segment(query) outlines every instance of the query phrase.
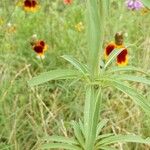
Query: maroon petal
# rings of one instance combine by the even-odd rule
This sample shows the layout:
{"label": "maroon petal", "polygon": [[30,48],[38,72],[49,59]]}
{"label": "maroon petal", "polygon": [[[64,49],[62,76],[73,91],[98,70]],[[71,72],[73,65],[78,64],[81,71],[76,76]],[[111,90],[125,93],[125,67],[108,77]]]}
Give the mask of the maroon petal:
{"label": "maroon petal", "polygon": [[41,40],[40,43],[40,44],[43,48],[45,46],[45,42]]}
{"label": "maroon petal", "polygon": [[32,5],[30,0],[25,0],[24,2],[24,6],[27,7],[31,7]]}
{"label": "maroon petal", "polygon": [[115,46],[115,45],[110,43],[106,48],[105,51],[106,56],[110,56],[108,55],[114,50]]}
{"label": "maroon petal", "polygon": [[124,49],[117,57],[117,63],[120,64],[126,64],[127,62],[127,56],[128,52],[127,49]]}
{"label": "maroon petal", "polygon": [[37,3],[37,1],[36,0],[32,0],[32,7],[36,7]]}
{"label": "maroon petal", "polygon": [[34,46],[33,48],[36,53],[43,53],[43,47],[39,45],[38,46]]}

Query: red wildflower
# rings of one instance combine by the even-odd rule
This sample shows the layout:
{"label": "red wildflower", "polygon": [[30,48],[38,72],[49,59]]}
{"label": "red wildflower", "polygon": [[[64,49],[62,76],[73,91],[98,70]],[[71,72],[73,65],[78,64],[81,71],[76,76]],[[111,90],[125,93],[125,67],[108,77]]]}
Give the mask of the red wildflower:
{"label": "red wildflower", "polygon": [[44,58],[45,57],[44,54],[48,47],[48,46],[43,40],[39,40],[37,41],[33,43],[32,42],[32,47],[35,52],[36,52],[38,57],[40,58]]}
{"label": "red wildflower", "polygon": [[123,37],[122,33],[116,33],[115,38],[115,42],[110,42],[106,47],[104,53],[106,61],[111,52],[115,49],[123,49],[120,54],[118,54],[117,58],[117,62],[118,66],[123,66],[127,65],[128,61],[128,52],[124,45],[123,44]]}
{"label": "red wildflower", "polygon": [[72,0],[64,0],[64,4],[67,4],[65,5],[70,4],[72,3]]}
{"label": "red wildflower", "polygon": [[24,0],[24,2],[23,6],[26,11],[30,11],[33,12],[37,10],[39,6],[38,5],[37,0]]}

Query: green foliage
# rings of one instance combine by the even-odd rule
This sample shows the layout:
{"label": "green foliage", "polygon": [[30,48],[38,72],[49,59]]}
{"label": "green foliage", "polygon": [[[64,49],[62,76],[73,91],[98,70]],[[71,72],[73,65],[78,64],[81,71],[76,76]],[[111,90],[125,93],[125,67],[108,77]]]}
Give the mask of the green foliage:
{"label": "green foliage", "polygon": [[84,134],[83,136],[82,131],[78,123],[74,122],[71,124],[73,124],[74,134],[77,140],[78,140],[79,146],[80,144],[82,148],[85,149],[85,145]]}
{"label": "green foliage", "polygon": [[134,72],[140,72],[140,73],[148,75],[148,74],[141,69],[138,68],[133,66],[128,66],[120,67],[116,66],[118,67],[112,67],[110,68],[106,71],[108,75],[109,74],[115,73],[118,74],[120,72],[129,72],[127,73]]}
{"label": "green foliage", "polygon": [[117,75],[112,75],[112,78],[116,78],[120,80],[127,81],[137,82],[145,84],[150,85],[150,80],[144,77],[140,77],[132,75],[125,75],[123,74],[121,75],[117,76],[119,75],[115,76]]}
{"label": "green foliage", "polygon": [[105,119],[103,120],[97,124],[97,129],[96,136],[98,139],[98,137],[101,132],[103,127],[107,124],[108,120]]}
{"label": "green foliage", "polygon": [[71,56],[67,55],[63,55],[62,58],[63,58],[69,62],[77,69],[84,74],[87,74],[88,72],[88,70],[86,66],[78,61],[78,60]]}
{"label": "green foliage", "polygon": [[78,147],[73,145],[61,143],[52,143],[50,144],[44,144],[42,147],[42,149],[57,149],[55,148],[59,149],[63,149],[62,148],[64,149],[71,150],[83,150]]}
{"label": "green foliage", "polygon": [[116,80],[117,81],[113,81],[112,85],[111,83],[109,84],[115,87],[121,91],[126,94],[133,99],[136,104],[137,104],[142,108],[143,108],[144,111],[147,112],[148,116],[149,115],[150,109],[150,105],[148,101],[142,96],[144,95],[142,95],[134,89],[130,87],[124,83],[120,82],[122,81]]}
{"label": "green foliage", "polygon": [[144,5],[149,8],[150,8],[150,1],[148,0],[141,0]]}
{"label": "green foliage", "polygon": [[87,0],[87,20],[87,34],[88,52],[88,60],[90,72],[91,77],[92,76],[97,76],[98,72],[99,64],[100,52],[101,47],[102,49],[102,38],[101,40],[102,34],[102,30],[103,20],[102,21],[100,17],[102,14],[100,14],[99,7],[97,4],[97,0]]}
{"label": "green foliage", "polygon": [[[117,49],[113,51],[110,55],[108,60],[101,70],[99,70],[100,54],[100,49],[102,49],[103,39],[104,19],[104,15],[106,15],[106,8],[108,8],[109,4],[104,2],[103,0],[99,0],[99,8],[96,0],[87,0],[87,13],[88,17],[87,22],[88,27],[87,28],[88,46],[89,50],[88,63],[88,68],[83,64],[71,56],[65,55],[61,56],[66,60],[72,64],[76,69],[84,75],[86,75],[86,78],[83,78],[83,82],[86,87],[86,94],[84,112],[84,124],[81,129],[82,121],[80,124],[73,122],[74,135],[78,142],[78,146],[79,144],[82,149],[90,150],[99,149],[103,146],[103,149],[112,149],[106,146],[119,141],[124,142],[134,142],[150,144],[149,138],[145,140],[139,137],[135,136],[120,136],[121,135],[113,136],[108,136],[99,139],[99,135],[102,129],[105,125],[107,121],[105,120],[99,123],[99,116],[102,97],[102,90],[103,86],[107,86],[108,85],[116,88],[121,91],[125,93],[135,101],[135,103],[142,107],[145,112],[150,113],[150,105],[146,102],[144,97],[135,90],[121,81],[127,81],[138,82],[150,85],[150,80],[144,78],[131,75],[114,75],[116,74],[110,76],[110,73],[118,71],[140,71],[131,66],[127,68],[122,69],[118,68],[117,69],[113,69],[109,72],[108,67],[113,61],[122,51]],[[33,79],[30,81],[31,85],[37,85],[43,82],[49,81],[50,80],[54,80],[71,77],[76,77],[76,74],[70,70],[63,70],[59,71],[55,70],[57,71],[52,71],[44,74]],[[61,144],[57,143],[50,144],[46,144],[43,148],[59,148],[61,147],[67,149],[73,149],[75,148],[64,141]],[[90,82],[88,86],[86,82]],[[77,146],[76,144],[73,146]],[[59,140],[56,141],[59,142]]]}
{"label": "green foliage", "polygon": [[133,135],[114,135],[116,136],[112,136],[102,139],[99,143],[98,141],[97,145],[103,145],[104,146],[109,145],[113,143],[122,142],[131,142],[140,143],[149,144],[150,142],[150,138],[144,139],[139,136]]}
{"label": "green foliage", "polygon": [[[13,0],[10,2],[2,0],[2,6],[6,8],[0,8],[0,18],[6,19],[0,28],[2,32],[0,38],[1,51],[0,52],[0,78],[1,82],[0,89],[0,119],[1,139],[0,149],[24,149],[28,150],[33,149],[68,149],[75,150],[92,149],[97,150],[101,149],[108,150],[114,150],[118,149],[118,144],[122,143],[123,149],[149,149],[150,138],[143,138],[133,135],[120,135],[126,132],[133,132],[138,135],[145,137],[149,136],[149,116],[150,109],[149,100],[149,53],[148,47],[149,35],[149,14],[143,17],[139,12],[131,12],[124,8],[123,1],[113,0],[113,3],[109,0],[88,1],[87,23],[84,23],[85,9],[85,3],[81,1],[74,1],[73,5],[64,6],[62,1],[51,0],[41,1],[40,9],[35,13],[26,13],[20,7],[15,5]],[[121,50],[114,50],[105,64],[101,58],[103,57],[103,45],[111,40],[115,32],[123,30],[129,34],[125,39],[125,43],[134,43],[133,47],[129,47],[129,62],[130,66],[124,67],[114,67],[114,60]],[[35,58],[35,54],[30,45],[30,38],[33,34],[37,34],[38,38],[45,40],[49,47],[44,62]],[[77,32],[74,26],[81,21],[82,21],[87,31],[88,38],[86,38],[84,32]],[[7,23],[10,22],[16,25],[16,33],[7,33]],[[73,69],[66,69],[70,66],[59,57],[60,55],[72,65]],[[149,7],[149,1],[143,0],[145,6]],[[86,95],[84,113],[83,112],[83,100]],[[128,142],[141,143],[140,145],[132,144],[127,144]],[[79,122],[74,121],[70,127],[70,120],[79,120]],[[49,83],[35,88],[33,86],[40,85],[47,82]],[[121,105],[128,106],[123,111]],[[143,108],[147,115],[138,109]],[[115,112],[117,108],[117,117],[113,116]],[[103,63],[101,69],[99,65],[100,61]],[[27,81],[29,81],[31,88],[27,85]],[[52,134],[58,134],[62,136],[56,136]],[[57,68],[66,68],[64,69],[55,69]],[[63,55],[66,53],[71,55]],[[122,93],[126,93],[124,97]],[[114,135],[115,131],[118,135]],[[148,86],[143,86],[144,83]],[[133,99],[133,103],[130,99]]]}
{"label": "green foliage", "polygon": [[29,80],[29,85],[32,86],[38,85],[44,83],[48,81],[55,80],[70,79],[76,78],[80,77],[78,78],[82,77],[80,73],[74,70],[68,69],[56,69],[58,70],[54,70],[47,72],[43,73],[40,75],[36,77],[34,77],[30,82]]}

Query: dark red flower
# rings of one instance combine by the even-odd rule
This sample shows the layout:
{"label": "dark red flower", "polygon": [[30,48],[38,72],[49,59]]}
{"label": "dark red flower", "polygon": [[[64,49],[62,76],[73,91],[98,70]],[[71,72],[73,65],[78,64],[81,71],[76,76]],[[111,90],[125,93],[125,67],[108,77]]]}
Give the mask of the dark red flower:
{"label": "dark red flower", "polygon": [[71,4],[72,2],[72,0],[64,0],[64,4]]}
{"label": "dark red flower", "polygon": [[44,54],[48,47],[47,43],[46,45],[45,42],[43,40],[39,40],[33,43],[31,43],[32,45],[33,50],[37,53],[38,57],[43,58],[44,58]]}
{"label": "dark red flower", "polygon": [[27,7],[31,7],[32,5],[30,0],[25,0],[24,2],[24,6]]}
{"label": "dark red flower", "polygon": [[37,0],[25,0],[24,2],[24,6],[23,6],[26,11],[30,11],[33,12],[37,10],[38,6]]}
{"label": "dark red flower", "polygon": [[123,44],[123,37],[122,33],[118,32],[117,34],[116,32],[115,38],[115,42],[110,42],[106,47],[104,52],[105,58],[107,61],[109,54],[110,56],[110,53],[115,49],[119,49],[117,50],[123,49],[120,54],[118,54],[117,58],[117,62],[118,66],[123,66],[127,65],[128,61],[128,52],[124,45]]}

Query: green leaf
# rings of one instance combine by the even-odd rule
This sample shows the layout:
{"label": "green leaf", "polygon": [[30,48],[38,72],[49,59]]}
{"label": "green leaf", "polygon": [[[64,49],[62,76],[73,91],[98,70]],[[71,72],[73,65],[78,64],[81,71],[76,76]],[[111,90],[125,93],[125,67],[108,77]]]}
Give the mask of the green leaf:
{"label": "green leaf", "polygon": [[99,113],[101,98],[101,89],[99,88],[100,89],[95,89],[94,86],[89,86],[87,87],[86,96],[85,108],[84,115],[84,121],[86,137],[86,144],[85,149],[90,150],[91,148],[92,150],[96,141],[96,134],[97,126],[99,118]]}
{"label": "green leaf", "polygon": [[118,67],[112,67],[112,68],[107,70],[106,72],[109,73],[118,72],[123,71],[127,71],[127,72],[132,71],[136,72],[134,71],[139,72],[140,72],[144,74],[149,75],[147,73],[142,70],[137,68],[138,67],[130,66],[126,66],[122,67],[116,66]]}
{"label": "green leaf", "polygon": [[150,144],[150,138],[148,138],[144,139],[139,136],[135,135],[114,135],[116,136],[112,136],[101,140],[98,144],[99,145],[100,145],[104,146],[105,144],[105,146],[111,144],[119,142],[128,142],[139,143],[146,144]]}
{"label": "green leaf", "polygon": [[147,111],[147,114],[150,114],[150,105],[143,96],[143,95],[138,92],[134,89],[130,87],[123,82],[116,80],[110,80],[108,84],[112,85],[113,86],[119,90],[126,94],[131,98],[133,99],[135,103],[141,107],[146,113]]}
{"label": "green leaf", "polygon": [[108,120],[107,119],[103,119],[102,121],[98,123],[97,128],[96,136],[97,138],[100,133],[103,127],[107,124]]}
{"label": "green leaf", "polygon": [[114,134],[113,133],[109,133],[107,134],[103,134],[99,136],[98,135],[97,141],[95,146],[96,150],[102,149],[107,150],[116,150],[116,149],[111,147],[99,145],[99,141],[101,141],[103,139],[114,136]]}
{"label": "green leaf", "polygon": [[103,26],[103,21],[100,17],[100,13],[99,13],[102,6],[100,7],[98,7],[97,2],[97,0],[87,0],[87,17],[86,15],[87,23],[87,35],[88,53],[88,63],[91,75],[92,76],[98,75],[99,62],[100,58],[100,49],[102,49],[102,35],[103,31],[102,24]]}
{"label": "green leaf", "polygon": [[111,136],[115,135],[112,133],[107,133],[109,134],[104,134],[100,135],[97,137],[97,141],[101,140],[101,139]]}
{"label": "green leaf", "polygon": [[79,125],[81,130],[84,137],[85,139],[85,133],[84,126],[81,120],[79,120]]}
{"label": "green leaf", "polygon": [[108,65],[112,63],[115,58],[126,48],[121,48],[123,49],[116,49],[111,52],[109,56],[108,60],[104,66],[104,71],[106,69]]}
{"label": "green leaf", "polygon": [[71,56],[67,55],[63,55],[62,58],[63,58],[69,62],[74,66],[76,66],[74,67],[83,73],[86,74],[88,71],[87,67],[83,64],[78,61],[78,60]]}
{"label": "green leaf", "polygon": [[102,150],[118,150],[118,149],[106,146],[99,146],[98,148],[97,146],[97,150],[99,150],[99,149]]}
{"label": "green leaf", "polygon": [[50,143],[48,144],[43,144],[41,148],[44,149],[54,149],[59,148],[57,149],[61,148],[59,149],[73,150],[83,150],[77,146],[73,145],[66,144],[62,143]]}
{"label": "green leaf", "polygon": [[142,2],[146,7],[150,8],[150,0],[142,0]]}
{"label": "green leaf", "polygon": [[32,86],[38,85],[52,80],[68,79],[71,79],[81,77],[81,73],[77,72],[79,71],[68,69],[59,69],[55,70],[52,70],[48,72],[43,73],[36,77],[34,77],[29,81],[29,85]]}
{"label": "green leaf", "polygon": [[147,79],[143,77],[140,77],[131,75],[127,75],[121,74],[123,75],[119,75],[115,76],[116,75],[110,76],[115,79],[116,79],[116,78],[120,80],[130,81],[137,82],[150,85],[150,80]]}
{"label": "green leaf", "polygon": [[58,142],[63,143],[72,144],[76,145],[80,144],[73,138],[69,138],[61,136],[54,135],[52,136],[45,137],[43,138],[44,142],[45,140],[49,142],[49,141],[53,142],[57,142],[60,143]]}
{"label": "green leaf", "polygon": [[79,125],[77,125],[79,124],[74,121],[72,122],[75,136],[80,144],[83,148],[85,147],[85,143],[83,135]]}

